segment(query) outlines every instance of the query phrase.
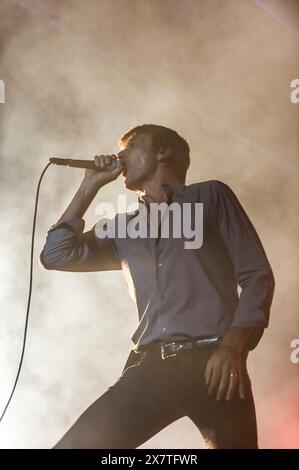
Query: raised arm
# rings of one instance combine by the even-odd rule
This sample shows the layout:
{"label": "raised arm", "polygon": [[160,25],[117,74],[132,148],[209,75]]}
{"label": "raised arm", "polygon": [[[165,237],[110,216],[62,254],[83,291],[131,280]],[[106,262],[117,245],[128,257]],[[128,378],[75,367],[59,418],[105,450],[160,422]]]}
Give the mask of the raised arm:
{"label": "raised arm", "polygon": [[56,224],[52,226],[48,232],[46,242],[40,255],[40,262],[45,269],[65,271],[100,271],[121,269],[121,264],[113,240],[109,238],[103,239],[96,237],[95,232],[95,225],[90,231],[83,233],[85,223],[83,217],[95,196],[101,187],[116,179],[123,170],[123,164],[113,155],[111,156],[105,156],[95,157],[95,162],[96,166],[107,170],[100,172],[90,170],[86,170],[82,181],[78,189],[70,203]]}

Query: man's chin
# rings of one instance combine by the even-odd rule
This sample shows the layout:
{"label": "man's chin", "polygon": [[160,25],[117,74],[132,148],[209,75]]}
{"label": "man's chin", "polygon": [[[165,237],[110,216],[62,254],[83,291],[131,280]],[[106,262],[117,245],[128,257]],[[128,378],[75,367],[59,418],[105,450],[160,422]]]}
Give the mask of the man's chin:
{"label": "man's chin", "polygon": [[132,180],[127,176],[125,177],[124,178],[124,187],[127,189],[134,191],[135,190],[139,190],[138,185],[136,181]]}

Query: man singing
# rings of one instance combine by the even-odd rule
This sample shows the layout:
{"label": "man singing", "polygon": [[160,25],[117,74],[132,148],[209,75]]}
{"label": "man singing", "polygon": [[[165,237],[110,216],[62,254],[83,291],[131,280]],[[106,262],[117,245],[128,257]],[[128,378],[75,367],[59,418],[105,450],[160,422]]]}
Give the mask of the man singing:
{"label": "man singing", "polygon": [[[139,324],[132,337],[134,345],[128,356],[120,377],[76,421],[54,448],[136,448],[177,419],[187,416],[193,421],[210,448],[258,448],[254,401],[246,365],[247,355],[258,343],[268,322],[274,287],[274,277],[261,242],[253,226],[233,191],[224,183],[214,180],[185,185],[186,173],[190,163],[188,143],[173,130],[157,125],[140,125],[127,132],[120,140],[121,151],[116,155],[97,156],[93,159],[98,170],[86,170],[80,186],[66,210],[55,225],[50,228],[45,245],[40,255],[40,260],[45,269],[67,271],[90,271],[123,270],[131,294],[136,302]],[[174,237],[174,215],[168,237],[161,236],[163,221],[159,219],[158,230],[155,237],[121,237],[109,234],[105,237],[97,236],[96,224],[90,231],[84,232],[84,214],[101,187],[116,179],[122,172],[125,188],[138,193],[139,211],[115,215],[115,224],[129,224],[139,215],[141,207],[148,216],[147,223],[151,224],[150,207],[162,203],[168,207],[175,203],[180,206],[203,204],[203,242],[199,248],[186,248],[184,236]],[[111,349],[118,346],[112,342]]]}

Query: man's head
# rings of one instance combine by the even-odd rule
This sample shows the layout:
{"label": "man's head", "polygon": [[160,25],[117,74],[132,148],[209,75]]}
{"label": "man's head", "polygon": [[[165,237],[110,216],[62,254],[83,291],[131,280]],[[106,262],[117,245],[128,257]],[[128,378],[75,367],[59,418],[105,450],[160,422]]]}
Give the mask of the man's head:
{"label": "man's head", "polygon": [[162,126],[150,124],[143,124],[131,129],[122,136],[119,143],[121,150],[118,155],[125,162],[126,170],[124,173],[125,181],[125,185],[128,189],[135,190],[141,189],[144,183],[154,178],[157,172],[163,172],[169,176],[177,179],[183,183],[185,182],[186,173],[190,163],[190,150],[187,141],[180,136],[176,131]]}

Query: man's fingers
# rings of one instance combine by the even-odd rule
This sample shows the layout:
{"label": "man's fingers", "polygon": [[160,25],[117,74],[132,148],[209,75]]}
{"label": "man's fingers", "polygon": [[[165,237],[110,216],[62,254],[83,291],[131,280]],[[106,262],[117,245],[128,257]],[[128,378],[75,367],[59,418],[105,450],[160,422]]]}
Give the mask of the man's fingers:
{"label": "man's fingers", "polygon": [[239,376],[239,395],[241,399],[245,399],[245,387],[242,375],[241,373]]}
{"label": "man's fingers", "polygon": [[94,162],[96,167],[100,167],[100,157],[99,156],[95,156],[94,158]]}
{"label": "man's fingers", "polygon": [[238,383],[238,376],[236,373],[232,372],[230,372],[229,375],[229,384],[226,395],[225,399],[228,401],[231,400],[234,394],[236,387]]}
{"label": "man's fingers", "polygon": [[221,376],[220,372],[218,368],[213,367],[209,385],[208,392],[210,394],[215,394],[220,380]]}
{"label": "man's fingers", "polygon": [[214,353],[208,361],[205,372],[205,381],[208,388],[208,393],[215,396],[216,400],[219,401],[223,399],[231,400],[237,390],[241,398],[245,398],[245,389],[241,372],[241,362],[237,360],[231,355]]}
{"label": "man's fingers", "polygon": [[227,391],[229,384],[230,380],[229,375],[229,371],[225,370],[222,370],[221,379],[218,388],[216,398],[217,401],[219,401],[223,399]]}
{"label": "man's fingers", "polygon": [[117,159],[116,155],[102,155],[98,156],[94,156],[95,166],[103,170],[108,169],[106,170],[113,168],[114,170]]}
{"label": "man's fingers", "polygon": [[124,168],[123,166],[116,166],[118,167],[114,167],[112,171],[112,174],[115,176],[117,176],[123,172]]}
{"label": "man's fingers", "polygon": [[208,387],[210,384],[212,373],[212,367],[208,361],[205,372],[205,382]]}
{"label": "man's fingers", "polygon": [[101,155],[99,156],[95,156],[94,159],[96,168],[97,167],[101,169],[103,169],[105,166],[105,156]]}

